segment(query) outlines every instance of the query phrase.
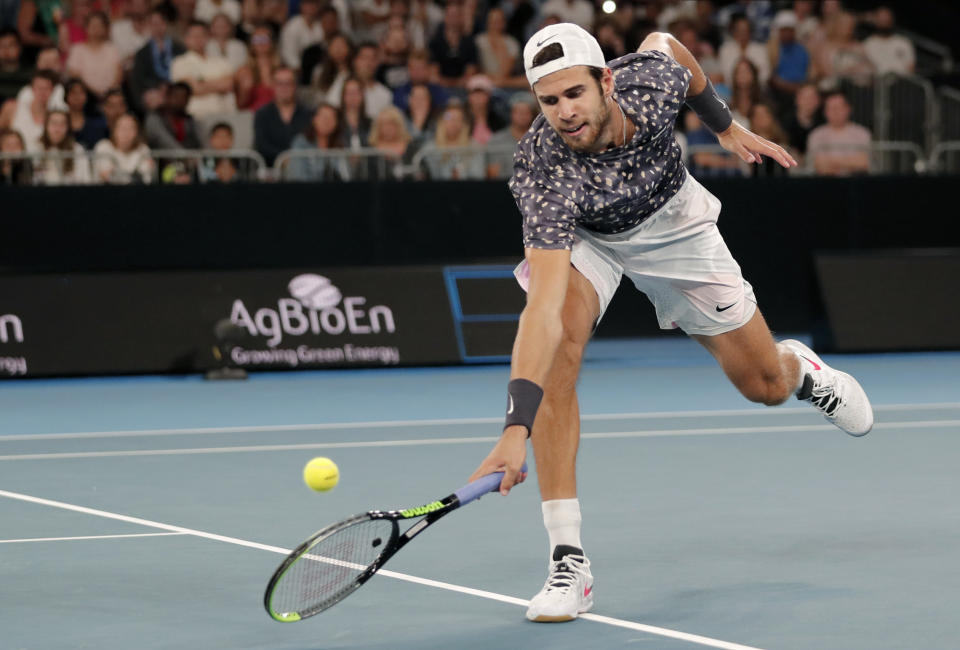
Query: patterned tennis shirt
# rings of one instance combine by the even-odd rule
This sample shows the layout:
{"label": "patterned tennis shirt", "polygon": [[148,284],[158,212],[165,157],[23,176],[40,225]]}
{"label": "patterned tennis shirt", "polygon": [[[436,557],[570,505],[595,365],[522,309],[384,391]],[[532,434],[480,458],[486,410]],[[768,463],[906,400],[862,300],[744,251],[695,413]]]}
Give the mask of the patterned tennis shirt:
{"label": "patterned tennis shirt", "polygon": [[574,229],[578,226],[594,232],[609,234],[623,232],[638,225],[676,194],[686,177],[680,149],[673,135],[675,119],[684,102],[691,75],[690,71],[660,51],[644,51],[619,58],[608,64],[614,75],[614,98],[636,126],[636,133],[628,144],[596,154],[580,153],[571,150],[541,114],[519,142],[514,158],[514,173],[508,184],[523,217],[523,243],[526,248],[570,250],[574,243]]}

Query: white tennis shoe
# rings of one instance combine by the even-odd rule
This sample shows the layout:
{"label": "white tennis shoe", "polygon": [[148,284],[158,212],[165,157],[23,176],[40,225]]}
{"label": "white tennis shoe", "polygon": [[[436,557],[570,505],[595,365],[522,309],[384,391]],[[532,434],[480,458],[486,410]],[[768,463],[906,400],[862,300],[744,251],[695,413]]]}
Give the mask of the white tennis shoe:
{"label": "white tennis shoe", "polygon": [[784,340],[780,342],[797,354],[803,367],[804,379],[796,394],[798,399],[808,401],[824,415],[826,419],[852,436],[863,436],[871,430],[874,422],[874,415],[868,397],[858,382],[850,375],[832,368],[826,364],[807,346],[797,340]]}
{"label": "white tennis shoe", "polygon": [[592,591],[593,579],[590,570],[590,561],[583,554],[583,550],[570,546],[557,545],[553,553],[553,559],[549,565],[549,574],[543,588],[530,602],[526,615],[527,619],[537,622],[561,622],[573,620],[581,613],[587,612],[593,605],[593,596]]}

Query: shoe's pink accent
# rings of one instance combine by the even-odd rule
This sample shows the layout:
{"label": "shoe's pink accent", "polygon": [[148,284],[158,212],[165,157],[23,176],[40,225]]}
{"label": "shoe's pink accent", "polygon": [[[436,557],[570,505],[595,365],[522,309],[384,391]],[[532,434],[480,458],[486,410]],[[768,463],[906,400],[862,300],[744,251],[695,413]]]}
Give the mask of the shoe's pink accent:
{"label": "shoe's pink accent", "polygon": [[822,368],[816,363],[812,360],[802,355],[797,354],[806,360],[813,365],[816,370],[821,370]]}
{"label": "shoe's pink accent", "polygon": [[587,597],[592,591],[592,587],[585,587],[584,592],[584,597]]}

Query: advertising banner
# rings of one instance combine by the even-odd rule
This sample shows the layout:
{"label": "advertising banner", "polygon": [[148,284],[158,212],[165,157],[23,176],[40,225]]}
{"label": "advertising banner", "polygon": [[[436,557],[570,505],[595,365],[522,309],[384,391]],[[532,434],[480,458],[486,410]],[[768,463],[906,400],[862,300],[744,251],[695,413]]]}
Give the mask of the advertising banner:
{"label": "advertising banner", "polygon": [[461,361],[441,267],[270,270],[266,271],[115,273],[0,277],[0,377],[202,371],[225,364],[246,369],[338,368],[453,363]]}

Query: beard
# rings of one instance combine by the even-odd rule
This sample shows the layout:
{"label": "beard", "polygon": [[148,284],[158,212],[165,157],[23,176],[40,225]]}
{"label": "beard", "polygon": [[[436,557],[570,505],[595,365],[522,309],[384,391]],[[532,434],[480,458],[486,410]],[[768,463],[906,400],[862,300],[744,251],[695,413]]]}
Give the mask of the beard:
{"label": "beard", "polygon": [[610,107],[605,99],[598,111],[576,126],[578,129],[574,134],[561,127],[555,129],[570,148],[578,152],[598,152],[606,148],[606,143],[601,143],[600,140],[609,121],[610,115]]}

